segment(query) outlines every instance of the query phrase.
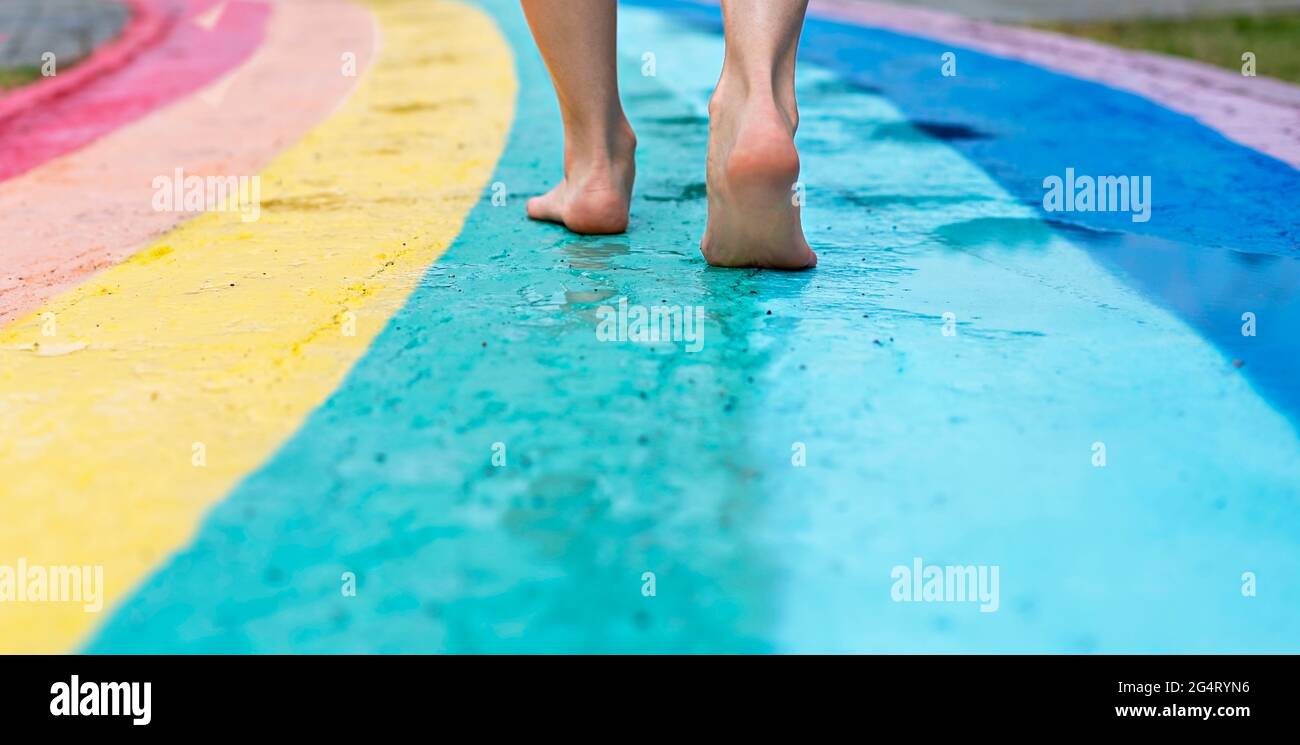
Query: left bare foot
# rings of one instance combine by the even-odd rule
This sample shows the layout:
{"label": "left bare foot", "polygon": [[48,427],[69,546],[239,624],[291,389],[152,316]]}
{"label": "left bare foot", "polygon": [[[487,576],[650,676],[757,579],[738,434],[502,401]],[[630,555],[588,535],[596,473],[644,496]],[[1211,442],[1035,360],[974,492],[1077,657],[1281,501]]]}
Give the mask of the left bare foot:
{"label": "left bare foot", "polygon": [[609,146],[594,153],[577,149],[566,153],[563,180],[547,193],[528,200],[527,213],[531,219],[560,223],[573,232],[586,235],[617,234],[627,230],[635,170],[636,137],[625,121],[613,137]]}

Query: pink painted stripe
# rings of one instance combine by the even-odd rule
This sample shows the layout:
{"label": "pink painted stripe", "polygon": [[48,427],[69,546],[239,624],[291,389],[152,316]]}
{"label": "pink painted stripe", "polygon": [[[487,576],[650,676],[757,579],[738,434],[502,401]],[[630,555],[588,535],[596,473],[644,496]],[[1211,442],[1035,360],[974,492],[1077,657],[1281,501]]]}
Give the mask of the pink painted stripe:
{"label": "pink painted stripe", "polygon": [[[52,159],[68,153],[207,85],[248,58],[260,43],[271,8],[262,0],[130,0],[134,14],[123,35],[70,70],[14,92],[0,100],[0,180],[11,178]],[[217,24],[209,30],[195,23],[195,18],[222,2],[226,4]]]}
{"label": "pink painted stripe", "polygon": [[812,0],[811,11],[818,16],[927,38],[1000,57],[1017,60],[1140,95],[1171,110],[1191,116],[1226,137],[1300,169],[1300,87],[1267,77],[1248,77],[1193,61],[1149,53],[1124,50],[1087,40],[1039,30],[1002,26],[938,11],[911,8],[857,0]]}
{"label": "pink painted stripe", "polygon": [[[266,38],[250,60],[213,86],[107,135],[84,148],[0,184],[0,214],[4,215],[4,240],[0,240],[0,326],[36,308],[45,301],[124,259],[193,215],[153,209],[153,180],[181,168],[187,176],[250,176],[259,173],[272,158],[330,116],[349,95],[373,56],[377,25],[369,10],[345,0],[279,0],[268,25]],[[351,78],[342,72],[342,54],[355,54],[358,74]]]}

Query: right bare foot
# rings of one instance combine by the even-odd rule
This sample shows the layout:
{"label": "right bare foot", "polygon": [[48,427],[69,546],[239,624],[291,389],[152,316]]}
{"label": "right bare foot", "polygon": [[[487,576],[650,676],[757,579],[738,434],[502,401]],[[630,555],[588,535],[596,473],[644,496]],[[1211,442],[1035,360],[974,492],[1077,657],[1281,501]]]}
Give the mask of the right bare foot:
{"label": "right bare foot", "polygon": [[578,148],[571,150],[566,144],[565,173],[563,181],[544,195],[530,199],[527,204],[527,215],[532,219],[559,223],[576,233],[587,235],[615,234],[625,232],[628,226],[630,204],[635,173],[635,159],[636,139],[630,127],[624,124],[612,138],[613,142],[594,153],[580,152]]}
{"label": "right bare foot", "polygon": [[775,95],[744,91],[744,86],[721,81],[710,104],[710,136],[707,171],[708,187],[708,224],[700,250],[711,265],[725,267],[753,267],[798,270],[814,267],[818,260],[805,239],[801,225],[797,187],[800,165],[793,139],[797,121],[792,91],[788,102],[779,104]]}

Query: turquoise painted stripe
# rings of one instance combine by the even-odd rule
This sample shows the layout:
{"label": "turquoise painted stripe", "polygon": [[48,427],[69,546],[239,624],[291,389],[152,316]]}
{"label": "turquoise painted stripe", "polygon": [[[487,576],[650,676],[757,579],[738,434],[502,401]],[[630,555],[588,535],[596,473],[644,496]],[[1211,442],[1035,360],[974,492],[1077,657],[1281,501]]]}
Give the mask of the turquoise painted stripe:
{"label": "turquoise painted stripe", "polygon": [[[508,207],[493,207],[487,193],[462,232],[343,386],[266,467],[253,475],[209,518],[192,546],[159,571],[87,647],[92,651],[295,651],[765,650],[771,580],[763,554],[745,538],[762,494],[751,487],[760,464],[731,444],[752,417],[746,379],[760,371],[767,356],[744,341],[762,311],[750,273],[706,271],[695,244],[704,216],[702,173],[706,135],[692,108],[654,80],[629,74],[626,95],[641,127],[643,171],[633,231],[625,237],[577,239],[556,227],[527,222],[522,211],[527,197],[540,192],[561,172],[561,137],[553,94],[514,0],[487,3],[518,52],[520,89],[517,123],[496,177],[511,194]],[[697,354],[596,342],[596,307],[622,294],[637,303],[701,304],[711,311],[705,350]],[[649,601],[640,594],[643,572],[655,571],[661,592]],[[341,597],[339,577],[348,570],[360,579],[356,598]],[[493,442],[507,444],[507,468],[490,465]]]}
{"label": "turquoise painted stripe", "polygon": [[[810,235],[823,261],[814,273],[795,275],[705,269],[695,246],[703,224],[704,103],[721,58],[721,39],[650,11],[627,9],[622,22],[626,100],[642,143],[639,190],[628,236],[585,240],[521,219],[522,202],[559,173],[560,137],[551,93],[513,1],[489,2],[519,53],[520,116],[497,178],[512,194],[509,207],[478,206],[461,236],[343,386],[282,451],[215,510],[196,539],[113,616],[89,651],[350,651],[1283,650],[1297,637],[1299,457],[1291,428],[1194,330],[1100,268],[1084,250],[1055,235],[1028,248],[1008,226],[1032,226],[1033,213],[952,148],[913,129],[889,102],[811,64],[801,71],[802,130]],[[596,343],[596,306],[622,295],[642,304],[700,304],[708,313],[705,350]],[[997,564],[1001,580],[999,612],[982,614],[973,605],[891,603],[890,570],[918,556],[936,564]],[[953,249],[944,227],[977,220],[996,226],[984,243]],[[1259,597],[1240,596],[1242,571],[1258,573]],[[358,575],[357,597],[340,595],[342,572]],[[493,442],[507,444],[508,467],[491,467]],[[639,74],[644,51],[656,53],[657,78]],[[1091,467],[1091,444],[1108,446],[1108,466]],[[791,466],[793,442],[807,444],[808,466]],[[655,597],[640,594],[645,570],[658,575]],[[960,320],[955,338],[940,334],[947,310]]]}

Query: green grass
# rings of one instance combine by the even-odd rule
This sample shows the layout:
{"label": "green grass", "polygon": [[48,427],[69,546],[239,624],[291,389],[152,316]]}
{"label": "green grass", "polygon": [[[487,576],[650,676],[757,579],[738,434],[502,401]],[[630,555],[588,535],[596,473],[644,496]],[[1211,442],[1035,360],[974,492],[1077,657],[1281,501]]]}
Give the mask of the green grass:
{"label": "green grass", "polygon": [[1151,51],[1190,58],[1240,72],[1243,52],[1253,52],[1256,56],[1256,74],[1300,83],[1300,11],[1277,14],[1205,17],[1185,20],[1160,20],[1148,19],[1120,21],[1035,23],[1036,27],[1083,37],[1121,47]]}
{"label": "green grass", "polygon": [[40,76],[40,68],[36,66],[22,66],[24,67],[11,68],[5,69],[0,67],[0,90],[7,90],[19,87],[31,82]]}

